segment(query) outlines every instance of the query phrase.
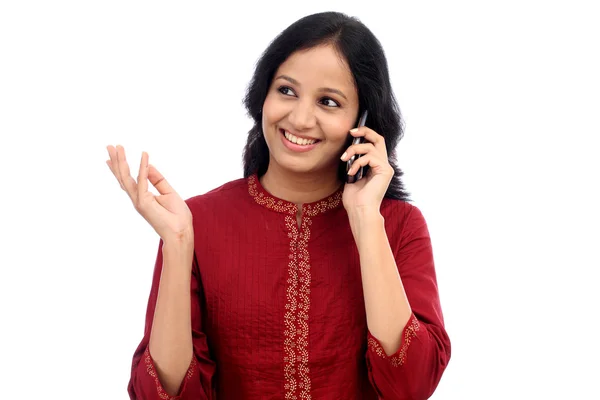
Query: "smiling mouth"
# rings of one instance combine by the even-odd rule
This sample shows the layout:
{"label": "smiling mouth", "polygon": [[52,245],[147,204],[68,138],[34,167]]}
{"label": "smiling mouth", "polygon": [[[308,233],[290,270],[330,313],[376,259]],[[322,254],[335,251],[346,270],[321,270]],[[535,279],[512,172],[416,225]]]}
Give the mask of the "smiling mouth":
{"label": "smiling mouth", "polygon": [[297,145],[302,146],[307,146],[315,144],[319,142],[321,141],[317,139],[311,139],[301,138],[294,135],[288,132],[283,129],[279,129],[280,133],[290,142]]}

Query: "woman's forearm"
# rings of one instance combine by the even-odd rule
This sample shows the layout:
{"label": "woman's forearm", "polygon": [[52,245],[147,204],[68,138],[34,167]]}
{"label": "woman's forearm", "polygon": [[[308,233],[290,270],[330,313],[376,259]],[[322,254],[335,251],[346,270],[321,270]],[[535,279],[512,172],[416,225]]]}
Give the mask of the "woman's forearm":
{"label": "woman's forearm", "polygon": [[388,356],[394,353],[400,348],[402,331],[408,322],[412,313],[385,230],[384,219],[378,211],[365,211],[348,215],[359,253],[368,329],[380,342]]}
{"label": "woman's forearm", "polygon": [[171,395],[176,395],[187,372],[193,356],[193,347],[191,325],[191,313],[190,296],[191,274],[194,247],[193,242],[193,233],[191,238],[171,243],[164,243],[162,248],[163,256],[163,263],[153,321],[149,342],[149,350],[164,390]]}

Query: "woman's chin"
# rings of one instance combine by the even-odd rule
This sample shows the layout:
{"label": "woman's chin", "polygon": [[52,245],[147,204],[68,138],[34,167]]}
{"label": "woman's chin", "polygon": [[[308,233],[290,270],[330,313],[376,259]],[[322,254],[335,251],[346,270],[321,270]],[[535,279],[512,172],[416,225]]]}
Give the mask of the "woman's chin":
{"label": "woman's chin", "polygon": [[[329,166],[314,162],[310,162],[309,160],[301,160],[295,159],[291,160],[286,157],[282,157],[282,159],[276,160],[277,166],[276,168],[284,172],[292,174],[314,174],[325,175],[329,173],[333,173],[337,174],[337,165],[331,165]],[[271,160],[272,163],[275,160]]]}

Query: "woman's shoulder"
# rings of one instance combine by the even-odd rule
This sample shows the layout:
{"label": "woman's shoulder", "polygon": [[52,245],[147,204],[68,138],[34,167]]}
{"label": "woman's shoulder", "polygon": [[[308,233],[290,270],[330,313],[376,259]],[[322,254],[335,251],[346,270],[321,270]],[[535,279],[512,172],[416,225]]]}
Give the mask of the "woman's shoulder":
{"label": "woman's shoulder", "polygon": [[384,217],[404,218],[415,210],[419,211],[417,207],[408,201],[390,198],[384,198],[382,202],[380,210]]}
{"label": "woman's shoulder", "polygon": [[218,205],[219,207],[228,206],[226,207],[232,206],[232,203],[239,203],[247,199],[248,187],[247,178],[240,178],[238,179],[232,180],[212,189],[205,193],[188,198],[186,202],[192,210],[199,207],[212,206]]}
{"label": "woman's shoulder", "polygon": [[389,227],[399,227],[418,226],[427,224],[420,208],[408,201],[386,198],[383,201],[380,209],[381,213]]}

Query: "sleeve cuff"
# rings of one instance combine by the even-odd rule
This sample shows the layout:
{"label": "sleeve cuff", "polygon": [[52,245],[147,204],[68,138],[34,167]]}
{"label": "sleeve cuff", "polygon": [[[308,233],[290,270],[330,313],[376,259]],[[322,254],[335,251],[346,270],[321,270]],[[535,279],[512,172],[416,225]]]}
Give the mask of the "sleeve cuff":
{"label": "sleeve cuff", "polygon": [[367,336],[368,342],[368,351],[381,358],[389,360],[392,366],[399,367],[405,364],[409,347],[412,341],[416,336],[421,327],[419,322],[414,314],[412,314],[402,333],[402,340],[401,345],[398,351],[392,355],[388,356],[385,352],[378,339],[376,339],[369,331]]}
{"label": "sleeve cuff", "polygon": [[149,348],[147,347],[144,353],[143,358],[144,365],[147,373],[153,379],[155,383],[158,396],[160,399],[171,400],[179,400],[183,397],[181,397],[185,390],[186,384],[193,376],[196,370],[197,363],[195,356],[193,357],[187,372],[180,387],[178,395],[174,396],[170,396],[164,389],[156,371],[154,363],[149,351]]}

